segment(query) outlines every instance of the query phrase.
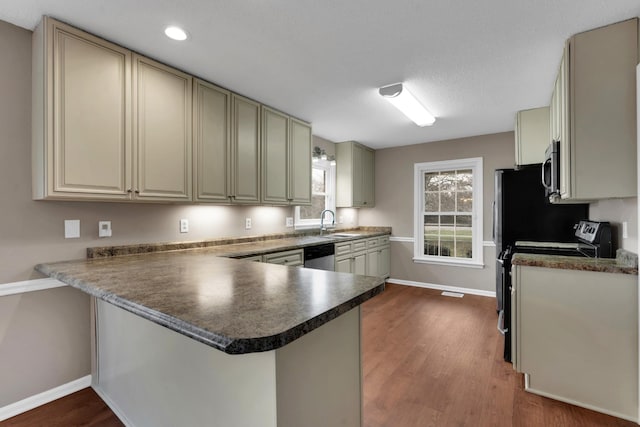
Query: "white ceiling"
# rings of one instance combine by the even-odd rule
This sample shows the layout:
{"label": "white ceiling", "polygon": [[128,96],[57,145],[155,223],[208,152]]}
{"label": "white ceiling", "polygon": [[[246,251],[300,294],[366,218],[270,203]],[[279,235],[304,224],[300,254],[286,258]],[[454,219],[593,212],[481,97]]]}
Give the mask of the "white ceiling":
{"label": "white ceiling", "polygon": [[[333,141],[356,140],[375,148],[404,145],[512,130],[515,111],[548,104],[564,41],[575,33],[640,15],[640,0],[225,0],[118,0],[100,1],[78,0],[3,0],[0,6],[0,19],[33,30],[43,14],[47,14],[310,122],[316,135]],[[402,81],[438,118],[434,126],[419,128],[377,95],[377,87]],[[166,39],[162,30],[169,24],[181,25],[190,33],[190,39],[184,43]]]}

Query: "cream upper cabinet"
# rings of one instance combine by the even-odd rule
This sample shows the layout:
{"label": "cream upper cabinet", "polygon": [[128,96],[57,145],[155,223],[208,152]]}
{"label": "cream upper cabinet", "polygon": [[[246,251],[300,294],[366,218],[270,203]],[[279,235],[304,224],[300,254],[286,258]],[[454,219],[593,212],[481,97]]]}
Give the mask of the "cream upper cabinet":
{"label": "cream upper cabinet", "polygon": [[296,205],[311,205],[311,186],[312,130],[309,124],[290,117],[289,144],[289,188],[288,195],[290,203]]}
{"label": "cream upper cabinet", "polygon": [[515,131],[515,151],[516,157],[515,161],[516,165],[540,164],[543,163],[546,149],[551,142],[550,135],[550,116],[549,107],[542,107],[540,108],[520,111],[516,114]]}
{"label": "cream upper cabinet", "polygon": [[636,197],[636,66],[638,62],[638,18],[628,20],[575,35],[567,42],[552,98],[551,117],[551,136],[560,140],[560,152],[561,166],[560,187],[562,199],[575,200],[592,200],[609,198]]}
{"label": "cream upper cabinet", "polygon": [[260,183],[261,179],[260,168],[260,104],[249,99],[233,94],[232,99],[232,115],[231,172],[231,198],[234,203],[260,204]]}
{"label": "cream upper cabinet", "polygon": [[288,116],[267,107],[262,106],[262,201],[265,203],[280,204],[289,204],[288,189],[288,167],[289,163],[287,153],[288,149],[289,129],[289,120]]}
{"label": "cream upper cabinet", "polygon": [[375,154],[373,150],[358,143],[353,141],[336,144],[336,163],[337,188],[336,207],[375,207]]}
{"label": "cream upper cabinet", "polygon": [[182,201],[191,201],[192,163],[191,113],[192,103],[192,80],[191,76],[139,55],[134,55],[133,62],[134,136],[134,160],[136,168],[134,183],[135,198],[151,200]]}
{"label": "cream upper cabinet", "polygon": [[194,200],[202,202],[218,202],[229,203],[230,189],[230,114],[231,96],[230,92],[200,80],[195,80],[194,85],[193,110],[194,166]]}
{"label": "cream upper cabinet", "polygon": [[311,129],[309,125],[263,105],[262,113],[262,203],[283,205],[294,204],[299,205],[310,204],[311,198]]}
{"label": "cream upper cabinet", "polygon": [[33,198],[38,199],[99,199],[128,200],[131,184],[131,53],[127,50],[49,18],[45,17],[33,34],[33,87],[32,116]]}

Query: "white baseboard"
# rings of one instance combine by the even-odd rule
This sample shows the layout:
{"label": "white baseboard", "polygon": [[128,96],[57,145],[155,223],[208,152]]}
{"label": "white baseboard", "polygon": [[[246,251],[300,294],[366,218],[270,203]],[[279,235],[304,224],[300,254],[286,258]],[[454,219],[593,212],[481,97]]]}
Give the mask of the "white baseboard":
{"label": "white baseboard", "polygon": [[86,376],[78,379],[54,388],[0,408],[0,422],[20,414],[73,393],[91,386],[91,375]]}
{"label": "white baseboard", "polygon": [[477,290],[479,289],[458,287],[421,282],[404,280],[392,278],[390,278],[386,281],[389,283],[394,283],[402,285],[412,286],[432,289],[468,294],[477,295],[489,297],[496,297],[496,291]]}
{"label": "white baseboard", "polygon": [[37,279],[17,282],[2,284],[0,284],[0,297],[24,293],[29,292],[49,289],[66,286],[66,284],[56,279],[50,278],[43,278],[41,279]]}

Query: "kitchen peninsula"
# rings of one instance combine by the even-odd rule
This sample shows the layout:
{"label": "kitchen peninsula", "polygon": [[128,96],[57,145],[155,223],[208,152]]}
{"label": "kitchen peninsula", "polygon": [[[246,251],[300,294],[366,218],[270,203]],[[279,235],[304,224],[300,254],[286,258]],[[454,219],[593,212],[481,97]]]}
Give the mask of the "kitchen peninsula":
{"label": "kitchen peninsula", "polygon": [[[314,426],[328,425],[360,426],[361,419],[360,304],[383,291],[384,278],[289,267],[220,257],[234,254],[221,245],[194,249],[120,256],[38,265],[37,270],[92,295],[95,327],[93,387],[127,425],[135,425]],[[301,239],[308,244],[322,238],[306,237]]]}

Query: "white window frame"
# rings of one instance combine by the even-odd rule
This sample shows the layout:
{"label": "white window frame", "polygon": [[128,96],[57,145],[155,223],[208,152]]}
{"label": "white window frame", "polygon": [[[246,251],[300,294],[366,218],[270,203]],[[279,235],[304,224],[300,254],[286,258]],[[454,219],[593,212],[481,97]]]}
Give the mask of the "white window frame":
{"label": "white window frame", "polygon": [[[475,158],[419,163],[414,164],[414,253],[413,262],[422,263],[479,268],[484,268],[483,255],[483,158]],[[424,221],[423,217],[424,207],[424,173],[443,171],[459,170],[462,169],[472,169],[473,179],[472,238],[472,247],[473,259],[464,258],[428,255],[424,255]]]}
{"label": "white window frame", "polygon": [[[336,166],[330,161],[320,159],[313,162],[312,167],[322,169],[326,172],[326,200],[325,204],[326,208],[332,210],[335,214],[336,210]],[[305,229],[320,228],[321,218],[305,219],[300,219],[300,206],[295,206],[295,220],[294,225],[295,229]]]}

